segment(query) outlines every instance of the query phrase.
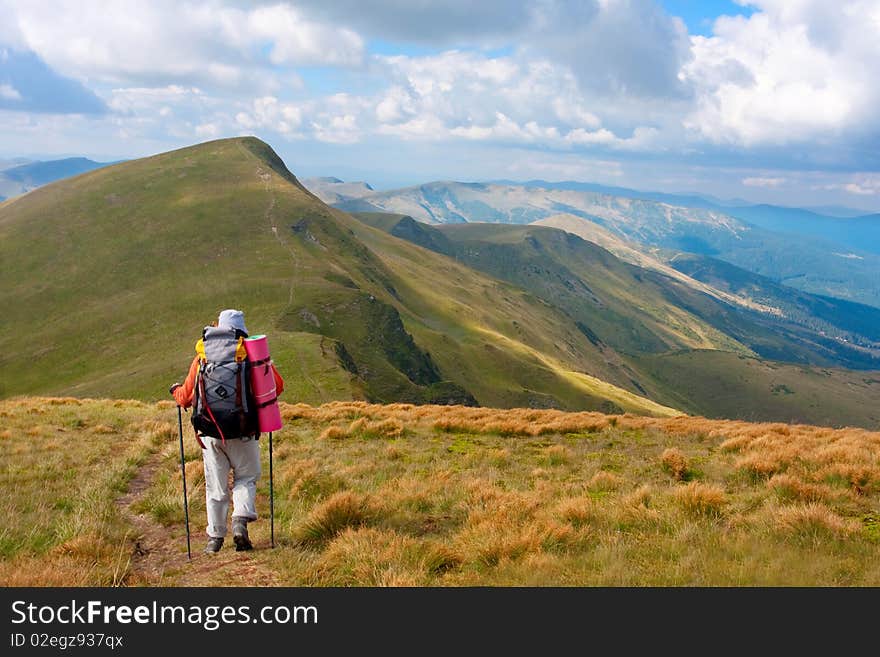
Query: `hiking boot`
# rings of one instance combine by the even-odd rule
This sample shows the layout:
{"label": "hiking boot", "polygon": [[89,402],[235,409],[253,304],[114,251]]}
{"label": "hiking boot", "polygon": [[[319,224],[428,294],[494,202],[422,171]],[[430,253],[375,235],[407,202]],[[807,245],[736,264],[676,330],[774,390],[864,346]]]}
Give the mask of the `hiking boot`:
{"label": "hiking boot", "polygon": [[233,527],[233,539],[236,551],[245,551],[253,549],[253,546],[249,539],[247,528],[248,519],[241,517],[234,517],[232,525]]}
{"label": "hiking boot", "polygon": [[216,538],[210,537],[204,550],[205,554],[213,554],[219,552],[223,544],[224,540],[222,537]]}

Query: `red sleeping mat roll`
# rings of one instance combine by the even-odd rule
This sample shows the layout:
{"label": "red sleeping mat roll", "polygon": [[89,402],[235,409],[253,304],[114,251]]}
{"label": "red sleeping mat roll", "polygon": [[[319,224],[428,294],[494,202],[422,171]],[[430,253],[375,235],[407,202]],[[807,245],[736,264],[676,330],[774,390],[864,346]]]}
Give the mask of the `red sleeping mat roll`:
{"label": "red sleeping mat roll", "polygon": [[258,410],[258,424],[260,432],[270,432],[279,430],[282,426],[282,420],[277,400],[275,381],[272,369],[267,339],[266,335],[257,335],[244,340],[244,344],[247,354],[247,359],[250,364],[251,384]]}

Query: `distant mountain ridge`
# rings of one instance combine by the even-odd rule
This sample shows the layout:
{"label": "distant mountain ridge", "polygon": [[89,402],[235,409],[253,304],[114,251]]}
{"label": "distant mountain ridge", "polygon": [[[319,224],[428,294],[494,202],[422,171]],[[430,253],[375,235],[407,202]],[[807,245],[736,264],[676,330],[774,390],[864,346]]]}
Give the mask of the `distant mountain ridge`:
{"label": "distant mountain ridge", "polygon": [[29,161],[0,170],[0,193],[8,197],[15,196],[30,191],[48,183],[84,173],[110,165],[117,162],[98,162],[82,157],[74,157],[56,160],[44,161]]}
{"label": "distant mountain ridge", "polygon": [[[440,181],[401,189],[363,193],[332,204],[348,212],[386,212],[407,215],[429,223],[462,223],[479,222],[527,224],[560,214],[569,214],[588,219],[621,238],[645,247],[691,252],[720,259],[803,291],[880,306],[880,255],[853,243],[861,239],[868,248],[880,223],[872,216],[853,219],[823,218],[805,211],[781,209],[777,217],[771,205],[751,208],[722,208],[703,198],[650,193],[645,194],[588,183],[548,183],[547,187],[532,186],[528,183],[513,185]],[[785,226],[788,232],[782,232],[777,224],[791,215],[818,217],[819,228],[807,226],[802,233],[791,232],[791,222]],[[840,237],[840,226],[862,227],[855,237]],[[608,192],[627,193],[631,196],[614,195]],[[632,198],[635,194],[651,198]]]}
{"label": "distant mountain ridge", "polygon": [[331,205],[368,195],[375,190],[366,182],[346,182],[334,177],[316,177],[304,179],[302,184],[324,202]]}
{"label": "distant mountain ridge", "polygon": [[[812,236],[840,243],[860,251],[880,252],[880,213],[861,212],[850,208],[828,207],[829,214],[821,214],[822,208],[803,208],[780,206],[763,203],[752,203],[739,199],[725,201],[698,194],[674,194],[658,192],[644,192],[632,189],[569,181],[557,183],[552,183],[540,180],[533,180],[521,184],[528,187],[580,191],[589,191],[638,200],[651,200],[676,206],[706,209],[724,213],[763,228],[778,232]],[[509,182],[504,184],[518,184]]]}

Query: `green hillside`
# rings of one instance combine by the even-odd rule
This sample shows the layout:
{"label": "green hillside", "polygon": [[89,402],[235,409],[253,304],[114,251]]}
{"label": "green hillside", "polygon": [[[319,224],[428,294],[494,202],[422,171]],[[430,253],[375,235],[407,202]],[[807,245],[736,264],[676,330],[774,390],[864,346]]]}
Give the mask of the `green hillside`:
{"label": "green hillside", "polygon": [[[49,394],[153,400],[166,397],[168,384],[184,376],[201,330],[223,307],[242,307],[251,333],[268,333],[274,358],[289,385],[286,400],[316,403],[337,399],[566,409],[665,415],[687,412],[743,417],[754,410],[712,398],[712,385],[690,394],[689,385],[718,367],[698,354],[754,355],[769,345],[799,360],[826,365],[815,346],[754,322],[715,299],[666,276],[624,263],[603,248],[548,227],[475,225],[428,227],[402,216],[366,215],[359,219],[327,206],[303,188],[268,145],[252,137],[215,141],[109,167],[46,186],[0,205],[0,302],[6,310],[0,348],[0,395]],[[867,404],[840,403],[849,387],[871,376],[843,371],[827,383],[833,412],[809,402],[792,414],[791,399],[765,394],[766,418],[821,422],[832,415],[854,425],[875,426],[874,414]],[[741,360],[733,358],[720,373],[748,388],[745,400],[763,395],[764,382],[751,383]],[[675,361],[680,377],[669,377],[654,361],[682,353],[697,354],[696,359]]]}
{"label": "green hillside", "polygon": [[604,354],[558,311],[534,296],[369,227],[326,206],[305,190],[268,145],[253,138],[220,140],[109,167],[44,187],[0,205],[0,303],[8,310],[0,343],[0,394],[43,393],[155,399],[165,395],[169,383],[184,376],[202,327],[223,307],[244,308],[250,331],[268,333],[274,357],[302,402],[354,397],[380,401],[537,405],[668,414],[674,411],[636,395],[615,354]]}
{"label": "green hillside", "polygon": [[[356,213],[362,221],[519,286],[564,311],[592,342],[619,354],[638,392],[665,404],[712,417],[747,417],[876,426],[876,414],[864,405],[876,391],[871,373],[863,376],[840,367],[878,367],[874,352],[827,337],[813,324],[729,304],[661,273],[624,263],[605,250],[574,235],[553,228],[482,223],[430,226],[403,215]],[[774,382],[761,375],[754,362],[786,373],[783,385],[811,391],[795,397],[772,394]],[[781,285],[776,297],[753,296],[740,287],[719,286],[723,290],[746,295],[774,307],[783,295]],[[791,290],[793,297],[815,304],[821,298]],[[817,381],[829,389],[824,404],[818,394]],[[761,361],[749,356],[801,364],[796,366]],[[824,374],[830,366],[838,373],[831,380]],[[836,302],[841,309],[855,304]]]}
{"label": "green hillside", "polygon": [[671,258],[669,264],[677,270],[720,289],[734,294],[747,296],[756,301],[781,309],[786,317],[793,322],[865,347],[877,349],[880,345],[880,308],[834,298],[804,293],[720,260],[704,256],[681,253]]}
{"label": "green hillside", "polygon": [[[830,332],[834,325],[860,328],[869,342],[877,330],[868,326],[872,317],[880,321],[880,313],[871,307],[818,297],[782,286],[718,260],[711,260],[719,268],[739,271],[742,275],[767,283],[760,295],[754,286],[734,285],[711,276],[702,278],[716,289],[755,301],[772,312],[763,312],[726,301],[664,273],[623,262],[604,249],[573,234],[546,226],[497,224],[461,224],[430,226],[406,217],[362,213],[355,216],[397,236],[452,257],[469,266],[515,284],[564,310],[592,337],[625,354],[659,353],[688,349],[716,349],[811,365],[875,369],[880,367],[880,352],[860,347],[851,332]],[[710,260],[683,253],[681,263]]]}
{"label": "green hillside", "polygon": [[719,351],[697,351],[638,357],[638,367],[668,394],[668,403],[679,402],[695,414],[713,418],[735,417],[754,422],[765,421],[802,422],[807,418],[817,425],[837,427],[860,426],[876,429],[880,426],[880,375],[876,372],[857,372],[836,368],[809,368],[783,363],[767,361]]}

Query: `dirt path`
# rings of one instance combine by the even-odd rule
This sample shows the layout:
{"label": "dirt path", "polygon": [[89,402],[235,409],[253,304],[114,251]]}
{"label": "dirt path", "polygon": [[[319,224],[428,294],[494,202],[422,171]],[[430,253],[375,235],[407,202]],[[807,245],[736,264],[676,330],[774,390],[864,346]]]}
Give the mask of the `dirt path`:
{"label": "dirt path", "polygon": [[159,586],[272,586],[278,584],[276,575],[263,560],[261,546],[255,540],[256,550],[248,552],[235,552],[230,537],[218,554],[208,555],[202,552],[206,538],[196,527],[202,527],[190,518],[192,534],[192,561],[187,560],[185,531],[184,527],[164,527],[147,514],[136,513],[131,509],[146,493],[162,464],[164,454],[160,452],[150,456],[130,482],[128,490],[115,501],[124,518],[131,524],[135,538],[129,564],[129,572],[124,580],[124,584]]}

